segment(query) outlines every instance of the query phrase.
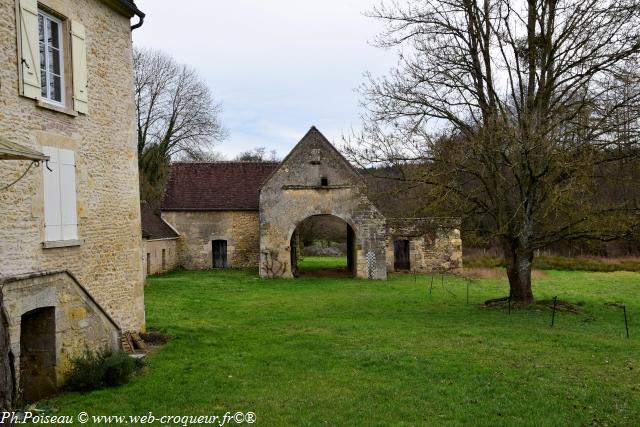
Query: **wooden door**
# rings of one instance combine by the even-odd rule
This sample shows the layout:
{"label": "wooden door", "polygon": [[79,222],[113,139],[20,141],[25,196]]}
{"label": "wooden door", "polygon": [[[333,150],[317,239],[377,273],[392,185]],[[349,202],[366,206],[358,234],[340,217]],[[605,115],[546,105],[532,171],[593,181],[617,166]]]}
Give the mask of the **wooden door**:
{"label": "wooden door", "polygon": [[394,240],[394,266],[395,270],[410,270],[410,247],[409,240]]}
{"label": "wooden door", "polygon": [[213,265],[214,268],[227,268],[227,240],[213,240],[212,243]]}

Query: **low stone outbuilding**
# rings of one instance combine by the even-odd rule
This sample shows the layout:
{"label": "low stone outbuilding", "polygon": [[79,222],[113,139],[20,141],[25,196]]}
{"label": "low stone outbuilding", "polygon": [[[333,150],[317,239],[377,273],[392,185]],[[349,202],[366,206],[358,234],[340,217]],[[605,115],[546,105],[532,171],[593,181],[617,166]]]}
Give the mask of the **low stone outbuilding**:
{"label": "low stone outbuilding", "polygon": [[461,219],[453,218],[388,218],[387,223],[387,267],[389,271],[406,271],[426,273],[431,272],[439,272],[460,273],[462,269],[462,242],[460,236]]}
{"label": "low stone outbuilding", "polygon": [[164,273],[175,269],[178,265],[179,234],[165,221],[146,203],[142,202],[140,206],[141,216],[143,247],[142,255],[145,268],[145,275],[151,275]]}

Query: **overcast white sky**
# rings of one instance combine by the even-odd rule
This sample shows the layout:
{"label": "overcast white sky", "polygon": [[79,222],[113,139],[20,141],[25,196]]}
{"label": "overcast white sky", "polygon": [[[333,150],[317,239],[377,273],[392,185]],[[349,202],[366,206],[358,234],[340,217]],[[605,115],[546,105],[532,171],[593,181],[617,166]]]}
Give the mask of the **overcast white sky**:
{"label": "overcast white sky", "polygon": [[223,106],[222,122],[229,132],[229,138],[217,147],[229,159],[241,151],[264,145],[268,151],[275,149],[280,157],[285,156],[311,125],[315,125],[333,142],[338,143],[342,132],[359,125],[358,94],[353,91],[363,82],[363,72],[370,71],[377,75],[384,74],[396,61],[395,53],[372,47],[370,43],[382,29],[382,23],[363,16],[363,12],[378,4],[380,0],[326,0],[322,1],[296,0],[236,0],[228,1],[190,0],[178,2],[174,0],[136,0],[137,6],[147,14],[144,25],[132,33],[135,46],[161,48],[181,62],[189,64],[199,71]]}

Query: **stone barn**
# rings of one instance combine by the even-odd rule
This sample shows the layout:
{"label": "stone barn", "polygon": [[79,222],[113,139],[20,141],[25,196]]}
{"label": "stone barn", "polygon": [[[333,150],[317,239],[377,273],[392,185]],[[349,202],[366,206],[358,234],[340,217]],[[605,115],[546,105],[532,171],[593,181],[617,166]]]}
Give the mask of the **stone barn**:
{"label": "stone barn", "polygon": [[215,267],[257,267],[259,260],[259,203],[258,194],[261,185],[276,167],[278,163],[266,162],[186,162],[172,164],[161,207],[162,217],[182,235],[178,263],[188,269],[203,269]]}
{"label": "stone barn", "polygon": [[178,263],[190,269],[237,267],[258,267],[260,276],[293,278],[298,275],[297,261],[300,254],[298,232],[300,225],[307,220],[319,216],[331,216],[344,223],[347,253],[347,269],[354,278],[386,279],[388,271],[457,272],[462,268],[461,242],[459,229],[460,223],[457,219],[416,218],[388,218],[368,199],[366,182],[363,177],[316,128],[312,127],[282,162],[205,162],[173,163],[162,203],[162,216],[181,236]]}

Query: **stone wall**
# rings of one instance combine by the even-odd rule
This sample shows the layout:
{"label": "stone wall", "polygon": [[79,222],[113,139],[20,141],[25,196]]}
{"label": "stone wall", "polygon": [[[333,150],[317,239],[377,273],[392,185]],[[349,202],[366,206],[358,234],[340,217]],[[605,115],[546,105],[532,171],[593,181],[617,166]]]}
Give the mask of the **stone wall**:
{"label": "stone wall", "polygon": [[143,239],[143,250],[142,254],[145,271],[145,275],[150,275],[159,274],[173,270],[179,265],[178,260],[178,249],[179,239],[161,239],[151,240]]}
{"label": "stone wall", "polygon": [[363,278],[386,279],[385,247],[386,225],[385,218],[368,199],[365,193],[365,184],[361,177],[335,149],[320,132],[313,127],[292,151],[263,186],[260,195],[260,276],[265,277],[293,277],[291,270],[291,238],[297,226],[308,217],[315,215],[333,215],[343,220],[353,228],[355,235],[355,275]]}
{"label": "stone wall", "polygon": [[119,349],[119,329],[113,320],[100,308],[89,294],[66,272],[53,272],[49,274],[36,274],[13,278],[1,284],[4,297],[5,308],[8,314],[11,345],[16,367],[20,366],[21,319],[23,315],[38,308],[51,307],[55,308],[55,339],[56,357],[55,368],[57,385],[61,385],[71,366],[70,359],[81,354],[87,349],[95,350],[102,349]]}
{"label": "stone wall", "polygon": [[394,240],[409,240],[410,250],[410,271],[423,272],[446,272],[459,273],[462,269],[462,244],[460,236],[460,220],[448,218],[411,218],[393,219],[389,218],[387,222],[388,226],[387,249],[387,267],[390,271],[394,271]]}
{"label": "stone wall", "polygon": [[[16,21],[16,9],[14,0],[0,0],[0,134],[4,138],[40,151],[44,145],[62,147],[75,150],[78,226],[80,246],[50,249],[43,249],[44,232],[43,203],[43,166],[32,168],[24,178],[11,188],[0,193],[0,276],[9,276],[36,271],[65,269],[72,272],[93,297],[116,321],[124,330],[138,330],[144,327],[143,271],[142,267],[135,115],[133,95],[132,51],[130,19],[117,13],[100,0],[41,0],[41,2],[69,18],[83,23],[86,29],[89,114],[76,116],[37,106],[36,101],[19,96]],[[2,161],[0,172],[0,186],[7,184],[22,174],[29,165],[28,161]]]}
{"label": "stone wall", "polygon": [[179,256],[178,264],[188,269],[203,269],[212,268],[212,240],[227,240],[227,255],[228,267],[234,268],[241,267],[257,267],[259,256],[259,214],[255,211],[162,211],[162,218],[180,233]]}

